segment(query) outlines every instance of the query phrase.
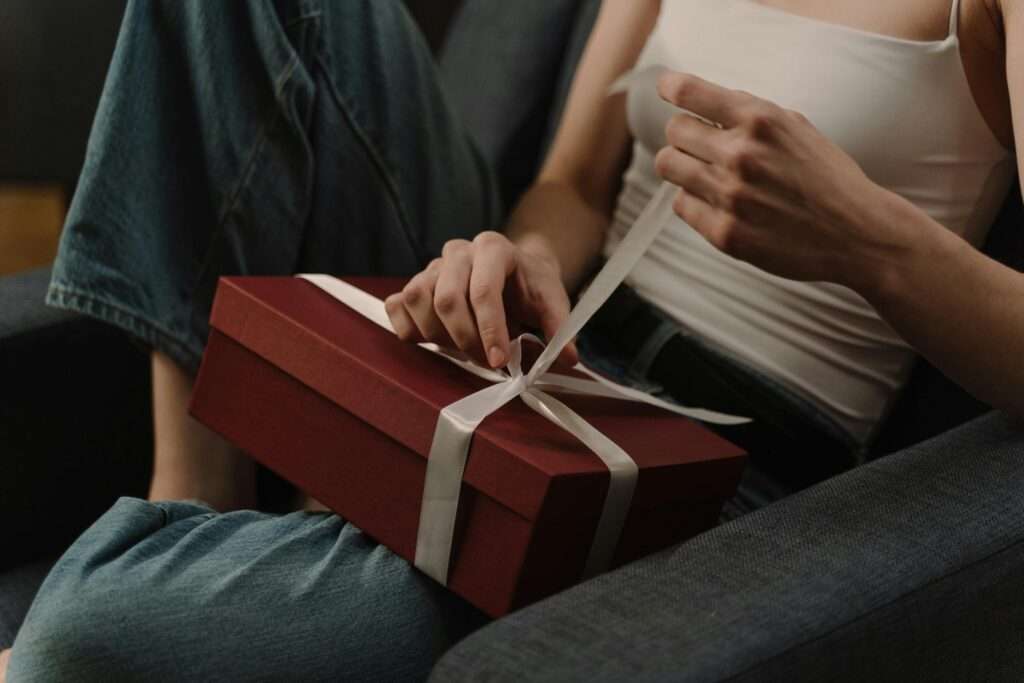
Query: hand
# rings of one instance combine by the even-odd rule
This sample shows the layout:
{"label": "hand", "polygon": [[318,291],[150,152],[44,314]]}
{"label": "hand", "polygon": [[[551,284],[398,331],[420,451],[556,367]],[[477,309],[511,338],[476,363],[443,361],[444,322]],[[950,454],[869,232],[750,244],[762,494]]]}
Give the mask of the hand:
{"label": "hand", "polygon": [[820,133],[805,117],[744,92],[727,89],[689,74],[667,72],[660,77],[657,90],[663,99],[720,125],[711,126],[684,112],[674,116],[666,127],[667,145],[656,156],[656,170],[664,179],[682,188],[673,204],[675,212],[719,250],[780,276],[798,280],[834,281],[856,288],[866,269],[877,268],[879,259],[894,259],[893,248],[909,236],[896,234],[883,212],[897,196],[871,182],[851,157]]}
{"label": "hand", "polygon": [[[453,240],[445,244],[441,257],[433,260],[427,268],[412,278],[403,290],[386,298],[385,307],[399,338],[412,342],[433,342],[449,348],[457,348],[494,368],[503,367],[510,358],[510,324],[514,332],[521,326],[540,328],[549,340],[570,312],[569,298],[562,283],[557,258],[539,249],[526,251],[499,233],[488,231],[480,234],[473,241]],[[575,346],[570,343],[559,357],[559,361],[572,365],[578,361]]]}

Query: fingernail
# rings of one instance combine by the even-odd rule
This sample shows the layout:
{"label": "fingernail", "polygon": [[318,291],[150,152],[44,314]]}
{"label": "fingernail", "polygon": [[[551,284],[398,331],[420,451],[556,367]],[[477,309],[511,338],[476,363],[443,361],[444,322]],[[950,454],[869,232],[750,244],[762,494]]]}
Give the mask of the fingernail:
{"label": "fingernail", "polygon": [[491,366],[495,368],[502,367],[505,363],[505,353],[497,346],[492,346],[488,353],[488,359]]}

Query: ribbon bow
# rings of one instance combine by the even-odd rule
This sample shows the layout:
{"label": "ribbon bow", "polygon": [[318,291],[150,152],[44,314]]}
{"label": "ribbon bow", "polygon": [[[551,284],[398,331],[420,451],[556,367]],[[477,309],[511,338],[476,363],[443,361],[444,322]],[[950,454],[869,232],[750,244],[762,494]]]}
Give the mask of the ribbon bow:
{"label": "ribbon bow", "polygon": [[[552,338],[527,374],[522,371],[522,343],[528,340],[542,343],[532,335],[523,335],[512,341],[510,359],[504,372],[483,367],[433,344],[420,345],[494,384],[445,407],[439,415],[428,457],[414,562],[417,567],[442,584],[447,583],[459,494],[473,433],[485,418],[518,397],[534,410],[576,437],[600,458],[610,471],[610,483],[583,573],[588,577],[608,569],[630,507],[638,475],[637,465],[625,451],[548,392],[583,394],[647,403],[681,415],[716,424],[740,424],[749,420],[703,409],[682,407],[607,380],[578,363],[574,368],[590,378],[586,379],[548,372],[562,349],[579,331],[618,286],[674,214],[670,211],[672,186],[666,183],[658,190],[617,249]],[[395,333],[380,299],[328,275],[299,275],[382,327]]]}

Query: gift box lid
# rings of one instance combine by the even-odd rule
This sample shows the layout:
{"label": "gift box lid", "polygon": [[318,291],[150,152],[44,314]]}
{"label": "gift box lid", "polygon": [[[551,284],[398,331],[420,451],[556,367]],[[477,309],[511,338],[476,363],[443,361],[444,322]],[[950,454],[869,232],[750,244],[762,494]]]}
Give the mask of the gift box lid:
{"label": "gift box lid", "polygon": [[[439,413],[446,406],[489,384],[436,354],[399,339],[305,280],[285,277],[222,277],[211,316],[211,326],[353,415],[426,459]],[[537,519],[541,513],[568,516],[592,516],[603,500],[610,475],[601,460],[572,436],[516,399],[486,419],[477,429],[464,475],[465,484],[496,500],[528,519]],[[559,398],[628,452],[640,468],[633,505],[652,507],[680,500],[716,500],[732,495],[745,458],[742,450],[698,423],[648,405],[605,398],[558,394]],[[393,278],[345,278],[348,282],[382,299],[402,288],[404,280]],[[344,448],[344,435],[339,435],[339,448]]]}

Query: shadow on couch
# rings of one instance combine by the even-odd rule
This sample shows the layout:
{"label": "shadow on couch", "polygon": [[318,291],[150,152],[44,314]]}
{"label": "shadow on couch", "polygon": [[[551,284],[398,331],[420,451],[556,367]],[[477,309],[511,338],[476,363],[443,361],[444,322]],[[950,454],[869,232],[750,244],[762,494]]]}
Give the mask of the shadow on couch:
{"label": "shadow on couch", "polygon": [[[434,679],[657,680],[1018,680],[1024,667],[1024,591],[1017,578],[1024,569],[1024,434],[1000,414],[978,417],[989,410],[924,363],[919,363],[877,446],[877,455],[897,452],[659,554],[595,579],[492,624],[455,647],[436,667]],[[151,448],[147,355],[112,328],[41,305],[48,273],[40,271],[0,279],[0,451],[5,475],[0,478],[0,564],[0,646],[8,644],[47,565],[31,561],[53,556],[119,495],[145,492]],[[439,62],[445,85],[488,158],[501,170],[506,199],[513,199],[531,178],[566,91],[571,72],[595,15],[597,0],[528,0],[544,7],[543,23],[522,27],[518,5],[494,0],[468,0],[455,20]],[[1020,195],[1010,197],[985,249],[1013,266],[1021,266]]]}

